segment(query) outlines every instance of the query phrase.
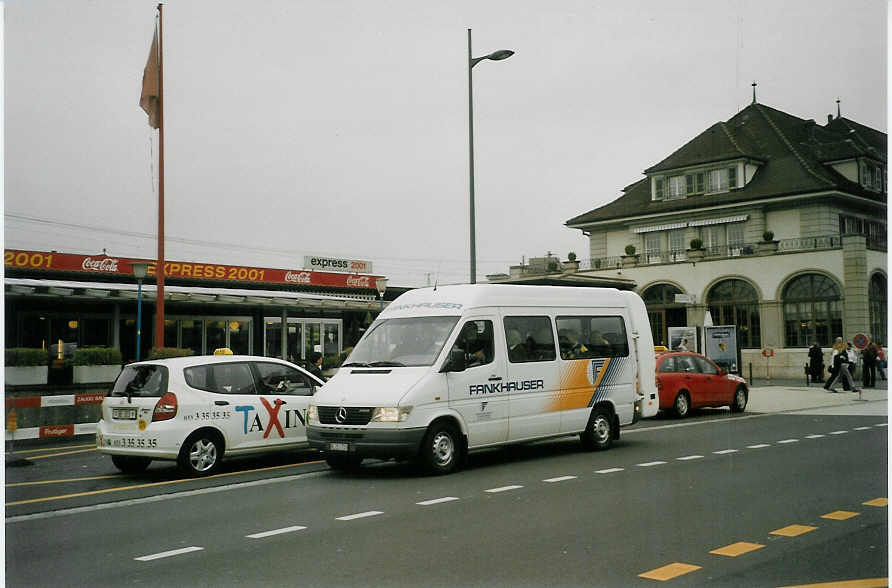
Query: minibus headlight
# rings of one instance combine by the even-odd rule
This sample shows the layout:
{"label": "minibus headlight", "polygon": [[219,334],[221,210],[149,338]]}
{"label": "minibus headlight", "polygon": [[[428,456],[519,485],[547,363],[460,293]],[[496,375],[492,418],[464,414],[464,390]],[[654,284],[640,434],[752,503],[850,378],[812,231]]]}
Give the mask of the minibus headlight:
{"label": "minibus headlight", "polygon": [[407,419],[412,409],[411,405],[401,407],[378,407],[373,410],[370,422],[403,422]]}
{"label": "minibus headlight", "polygon": [[306,419],[308,423],[319,424],[317,408],[315,404],[309,404],[307,410],[306,415]]}

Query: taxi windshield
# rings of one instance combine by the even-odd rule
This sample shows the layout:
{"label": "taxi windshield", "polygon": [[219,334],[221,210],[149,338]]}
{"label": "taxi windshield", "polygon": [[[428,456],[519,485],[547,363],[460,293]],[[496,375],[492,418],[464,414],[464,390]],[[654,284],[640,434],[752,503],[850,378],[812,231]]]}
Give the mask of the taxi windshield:
{"label": "taxi windshield", "polygon": [[168,371],[165,366],[149,364],[126,365],[115,382],[111,395],[112,396],[161,397],[167,390]]}
{"label": "taxi windshield", "polygon": [[359,342],[345,362],[341,367],[392,367],[429,366],[433,364],[458,320],[458,316],[436,316],[389,319],[385,319],[374,323],[368,332]]}

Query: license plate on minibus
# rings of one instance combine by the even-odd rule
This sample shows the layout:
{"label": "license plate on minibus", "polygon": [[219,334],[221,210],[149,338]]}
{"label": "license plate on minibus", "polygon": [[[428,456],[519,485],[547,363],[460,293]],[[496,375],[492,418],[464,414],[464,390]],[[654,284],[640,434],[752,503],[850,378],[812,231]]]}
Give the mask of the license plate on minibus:
{"label": "license plate on minibus", "polygon": [[137,408],[112,408],[112,416],[114,419],[127,420],[135,420],[137,417]]}
{"label": "license plate on minibus", "polygon": [[329,443],[329,451],[349,452],[349,445],[346,443]]}

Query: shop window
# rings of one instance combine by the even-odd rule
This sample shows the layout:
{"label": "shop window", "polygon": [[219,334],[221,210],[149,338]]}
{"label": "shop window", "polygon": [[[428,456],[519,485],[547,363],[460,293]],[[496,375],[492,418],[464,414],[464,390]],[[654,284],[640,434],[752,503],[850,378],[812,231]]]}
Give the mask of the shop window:
{"label": "shop window", "polygon": [[213,353],[217,349],[227,347],[226,338],[227,321],[221,320],[207,321],[206,331],[207,343],[207,354]]}
{"label": "shop window", "polygon": [[70,358],[78,347],[80,323],[75,316],[60,318],[50,318],[50,352],[53,358],[57,359]]}
{"label": "shop window", "polygon": [[324,358],[330,358],[330,361],[336,361],[336,359],[339,355],[341,346],[340,335],[340,325],[338,324],[325,323],[323,326],[324,335],[323,340],[323,349],[322,353]]}
{"label": "shop window", "polygon": [[874,340],[882,344],[888,343],[887,338],[887,319],[888,313],[887,308],[887,280],[885,276],[876,272],[870,279],[868,294],[870,328],[871,334]]}
{"label": "shop window", "polygon": [[264,319],[264,355],[267,357],[274,357],[281,358],[282,354],[282,323],[280,318],[273,317]]}
{"label": "shop window", "polygon": [[786,347],[809,347],[814,341],[823,347],[829,347],[837,337],[842,337],[842,307],[840,290],[833,280],[820,274],[803,274],[791,280],[784,289],[782,298],[785,339]]}
{"label": "shop window", "polygon": [[202,336],[202,321],[191,319],[180,319],[181,337],[180,346],[183,348],[191,349],[195,355],[203,355]]}
{"label": "shop window", "polygon": [[227,320],[229,342],[227,346],[232,350],[234,354],[241,355],[250,354],[250,330],[251,322],[244,320]]}
{"label": "shop window", "polygon": [[43,316],[35,314],[27,314],[22,317],[20,333],[21,333],[21,346],[31,348],[41,348],[46,349],[47,343],[49,321]]}
{"label": "shop window", "polygon": [[98,346],[106,347],[111,345],[111,337],[110,332],[111,320],[102,318],[86,318],[81,321],[82,326],[81,339],[82,345],[87,347]]}
{"label": "shop window", "polygon": [[760,306],[757,292],[748,282],[737,279],[725,279],[711,288],[707,296],[707,303],[714,325],[735,325],[737,330],[738,344],[741,348],[760,348],[761,344],[760,321]]}

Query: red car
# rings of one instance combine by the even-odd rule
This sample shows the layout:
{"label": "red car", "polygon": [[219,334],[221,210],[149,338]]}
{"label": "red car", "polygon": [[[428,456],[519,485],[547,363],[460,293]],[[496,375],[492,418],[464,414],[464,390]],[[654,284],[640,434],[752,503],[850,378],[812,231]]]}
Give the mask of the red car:
{"label": "red car", "polygon": [[699,354],[690,352],[672,352],[658,355],[656,361],[656,384],[659,391],[660,410],[671,410],[680,418],[685,417],[692,408],[729,406],[732,412],[744,412],[748,399],[748,387],[745,379],[726,372],[711,360]]}

